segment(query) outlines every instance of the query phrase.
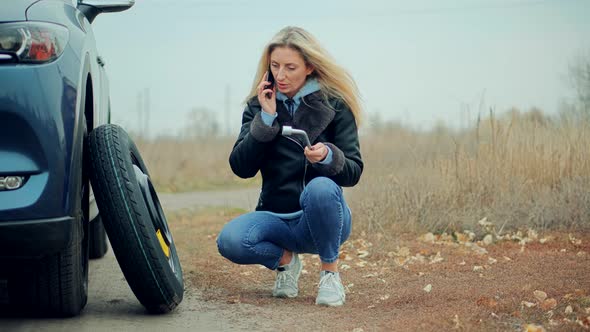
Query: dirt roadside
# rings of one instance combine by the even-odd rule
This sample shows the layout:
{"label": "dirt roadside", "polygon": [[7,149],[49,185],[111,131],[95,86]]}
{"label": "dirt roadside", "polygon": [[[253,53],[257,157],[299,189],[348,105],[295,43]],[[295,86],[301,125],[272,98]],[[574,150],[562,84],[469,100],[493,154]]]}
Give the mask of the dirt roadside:
{"label": "dirt roadside", "polygon": [[226,308],[240,317],[258,317],[258,321],[270,326],[270,330],[291,331],[316,330],[333,331],[445,331],[449,330],[478,331],[584,331],[590,330],[590,234],[515,232],[487,244],[467,233],[435,235],[398,234],[394,236],[377,235],[372,237],[362,234],[354,233],[341,249],[340,269],[344,284],[347,289],[347,304],[339,308],[322,308],[314,305],[317,288],[319,263],[316,255],[303,255],[304,269],[300,282],[300,295],[295,299],[276,299],[270,296],[275,273],[259,266],[240,266],[223,259],[217,252],[215,238],[223,224],[237,215],[240,211],[204,210],[197,213],[182,213],[173,217],[173,227],[177,246],[183,249],[181,255],[186,277],[196,289],[201,291],[202,300]]}
{"label": "dirt roadside", "polygon": [[[201,293],[189,284],[191,280],[187,280],[185,298],[179,307],[171,313],[160,316],[148,315],[130,290],[110,248],[108,254],[101,259],[91,261],[89,269],[89,290],[88,303],[80,316],[68,319],[51,319],[15,317],[0,317],[0,331],[131,331],[148,330],[171,331],[190,330],[194,331],[261,330],[267,328],[252,317],[243,317],[233,308],[226,308],[213,302],[203,301]],[[247,209],[254,204],[258,191],[257,189],[242,189],[242,190],[202,192],[175,194],[164,194],[158,195],[167,214],[182,209],[198,209],[208,206],[218,206],[223,207],[236,206],[240,208]],[[245,304],[243,310],[249,310]]]}
{"label": "dirt roadside", "polygon": [[317,287],[318,257],[303,254],[304,270],[300,283],[300,297],[288,300],[271,298],[270,293],[274,279],[274,273],[258,266],[237,266],[219,256],[214,239],[224,223],[253,206],[258,193],[257,188],[232,191],[159,195],[166,211],[182,260],[187,291],[183,303],[171,314],[160,316],[148,316],[132,294],[111,252],[105,258],[91,262],[89,300],[83,315],[70,319],[44,319],[0,318],[0,331],[57,331],[68,330],[85,331],[186,330],[209,331],[244,330],[267,331],[335,330],[350,331],[431,331],[448,330],[523,331],[589,331],[590,325],[590,235],[561,233],[543,234],[530,233],[512,234],[520,239],[506,239],[487,245],[470,238],[468,234],[418,236],[414,234],[376,235],[372,237],[354,232],[342,249],[340,269],[347,292],[347,304],[340,308],[318,308],[314,303]]}

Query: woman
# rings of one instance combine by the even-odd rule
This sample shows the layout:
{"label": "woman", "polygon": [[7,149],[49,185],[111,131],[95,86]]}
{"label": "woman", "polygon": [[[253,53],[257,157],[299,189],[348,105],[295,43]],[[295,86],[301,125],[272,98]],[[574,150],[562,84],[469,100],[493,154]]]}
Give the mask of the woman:
{"label": "woman", "polygon": [[[351,214],[343,196],[341,186],[353,186],[359,181],[363,168],[357,130],[361,110],[356,85],[348,73],[334,62],[313,36],[301,28],[287,27],[278,32],[264,49],[255,79],[243,113],[241,131],[230,155],[229,162],[234,173],[243,178],[250,178],[261,172],[263,183],[256,211],[239,216],[225,225],[218,237],[218,249],[223,256],[237,264],[260,264],[278,272],[272,295],[278,297],[294,297],[298,295],[298,281],[302,268],[298,253],[310,253],[319,254],[321,265],[319,288],[315,304],[340,307],[345,301],[345,294],[338,270],[339,247],[351,233]],[[312,146],[308,147],[295,137],[281,135],[281,128],[285,125],[306,131]],[[276,81],[274,88],[267,79],[271,73]]]}

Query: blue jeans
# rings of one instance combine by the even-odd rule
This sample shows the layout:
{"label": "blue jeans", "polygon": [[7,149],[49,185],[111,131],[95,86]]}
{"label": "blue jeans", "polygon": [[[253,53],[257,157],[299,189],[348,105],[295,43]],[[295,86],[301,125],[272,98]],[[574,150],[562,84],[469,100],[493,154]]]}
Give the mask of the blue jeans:
{"label": "blue jeans", "polygon": [[244,214],[230,221],[224,226],[217,239],[218,250],[222,256],[238,264],[261,264],[272,270],[276,269],[283,254],[284,250],[300,253],[308,253],[319,254],[322,262],[331,263],[338,259],[340,245],[349,237],[351,229],[351,214],[343,196],[342,189],[331,179],[324,177],[317,177],[310,181],[300,196],[301,211],[287,214],[280,214],[264,211],[256,211]]}

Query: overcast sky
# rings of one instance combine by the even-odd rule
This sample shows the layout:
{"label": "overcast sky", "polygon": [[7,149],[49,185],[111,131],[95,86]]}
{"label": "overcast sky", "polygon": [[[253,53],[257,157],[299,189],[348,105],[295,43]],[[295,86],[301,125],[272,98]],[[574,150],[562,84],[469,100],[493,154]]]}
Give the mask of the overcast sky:
{"label": "overcast sky", "polygon": [[481,103],[500,112],[514,106],[525,110],[534,106],[555,114],[560,100],[571,95],[567,80],[567,66],[575,55],[590,50],[590,0],[459,0],[453,1],[431,0],[396,1],[388,0],[341,1],[183,0],[136,0],[136,5],[126,12],[100,15],[93,24],[99,50],[105,60],[110,79],[113,121],[133,130],[138,130],[137,94],[149,87],[151,116],[149,127],[152,136],[164,133],[175,134],[184,124],[192,107],[205,107],[218,114],[222,126],[226,124],[226,95],[229,88],[230,124],[236,135],[243,107],[242,102],[249,91],[262,49],[271,37],[284,26],[293,25],[303,27],[315,35],[340,64],[349,70],[360,88],[367,114],[379,112],[382,116],[414,127],[427,128],[439,120],[455,126],[467,123],[469,108],[473,120]]}

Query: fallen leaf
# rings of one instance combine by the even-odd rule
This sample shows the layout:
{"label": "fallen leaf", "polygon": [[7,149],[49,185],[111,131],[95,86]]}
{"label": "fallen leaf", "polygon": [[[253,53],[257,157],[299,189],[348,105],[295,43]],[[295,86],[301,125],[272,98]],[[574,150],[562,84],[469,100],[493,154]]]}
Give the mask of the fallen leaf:
{"label": "fallen leaf", "polygon": [[389,299],[389,295],[387,294],[380,297],[381,302],[382,301],[386,301],[385,300]]}
{"label": "fallen leaf", "polygon": [[364,275],[363,278],[366,278],[377,277],[378,275],[374,273],[369,273],[371,274]]}
{"label": "fallen leaf", "polygon": [[370,305],[366,308],[370,309],[375,308],[375,305]]}
{"label": "fallen leaf", "polygon": [[429,232],[421,236],[419,239],[424,242],[434,243],[435,239],[434,234]]}
{"label": "fallen leaf", "polygon": [[421,249],[420,251],[419,249],[419,253],[420,255],[429,256],[431,253],[431,251],[427,249]]}
{"label": "fallen leaf", "polygon": [[481,255],[487,254],[487,250],[486,249],[481,247],[476,244],[471,242],[467,242],[466,244],[465,242],[465,246],[473,250],[476,254]]}
{"label": "fallen leaf", "polygon": [[542,302],[547,298],[547,294],[544,292],[539,290],[535,290],[533,293],[538,302]]}
{"label": "fallen leaf", "polygon": [[489,222],[487,222],[487,217],[485,217],[478,221],[478,223],[479,225],[485,227],[493,226],[493,223]]}
{"label": "fallen leaf", "polygon": [[533,324],[527,324],[525,327],[525,331],[528,332],[544,332],[546,331],[542,326]]}
{"label": "fallen leaf", "polygon": [[584,251],[579,251],[577,254],[577,256],[582,258],[586,256],[586,252]]}
{"label": "fallen leaf", "polygon": [[568,305],[565,310],[565,314],[569,314],[573,313],[573,307],[572,309],[571,305]]}
{"label": "fallen leaf", "polygon": [[424,275],[424,273],[422,272],[418,272],[418,275],[419,277]]}
{"label": "fallen leaf", "polygon": [[455,232],[454,234],[457,241],[461,243],[470,241],[470,239],[468,235],[460,232]]}
{"label": "fallen leaf", "polygon": [[240,275],[247,276],[248,276],[252,275],[252,271],[243,271],[245,272],[241,272]]}
{"label": "fallen leaf", "polygon": [[503,256],[503,259],[506,261],[511,261],[512,259],[506,256]]}
{"label": "fallen leaf", "polygon": [[497,263],[497,260],[491,257],[489,257],[488,260],[488,264],[492,265],[493,264]]}
{"label": "fallen leaf", "polygon": [[369,254],[370,253],[366,250],[358,250],[357,255],[360,258],[366,258]]}
{"label": "fallen leaf", "polygon": [[459,265],[463,265],[462,266],[467,264],[465,263],[467,262],[463,261],[459,263]]}
{"label": "fallen leaf", "polygon": [[430,284],[426,285],[423,289],[424,291],[428,293],[431,292],[432,288],[432,286],[433,285]]}
{"label": "fallen leaf", "polygon": [[564,248],[559,251],[565,253],[567,250]]}
{"label": "fallen leaf", "polygon": [[345,271],[351,268],[350,266],[346,264],[342,264],[340,267],[340,269]]}
{"label": "fallen leaf", "polygon": [[576,239],[572,234],[568,234],[569,238],[570,241],[573,245],[578,246],[582,244],[582,240],[580,239]]}
{"label": "fallen leaf", "polygon": [[454,325],[453,329],[460,329],[462,325],[461,324],[459,320],[459,318],[457,314],[456,313],[452,321],[455,325]]}
{"label": "fallen leaf", "polygon": [[238,297],[229,299],[228,298],[227,303],[232,304],[237,304],[241,303],[239,295]]}
{"label": "fallen leaf", "polygon": [[430,259],[430,264],[432,264],[440,262],[444,260],[441,255],[440,252],[437,252],[436,256]]}
{"label": "fallen leaf", "polygon": [[542,244],[546,243],[553,240],[555,238],[552,236],[546,236],[542,238],[538,241]]}
{"label": "fallen leaf", "polygon": [[489,297],[483,296],[481,296],[476,302],[477,305],[479,306],[483,306],[487,308],[493,309],[497,308],[498,304],[498,302],[494,299]]}
{"label": "fallen leaf", "polygon": [[354,328],[352,332],[364,332],[363,328]]}
{"label": "fallen leaf", "polygon": [[527,232],[527,237],[532,241],[534,241],[538,239],[538,232],[532,229],[529,229]]}
{"label": "fallen leaf", "polygon": [[527,308],[531,308],[536,306],[538,304],[526,301],[522,301],[521,304],[522,305],[526,306]]}
{"label": "fallen leaf", "polygon": [[302,269],[301,273],[304,274],[309,274],[309,273],[306,269]]}
{"label": "fallen leaf", "polygon": [[409,260],[406,258],[400,257],[396,257],[394,260],[394,261],[398,266],[402,266]]}
{"label": "fallen leaf", "polygon": [[557,305],[557,301],[553,298],[549,298],[551,299],[547,299],[540,304],[540,307],[544,310],[549,310],[555,308]]}
{"label": "fallen leaf", "polygon": [[359,261],[361,262],[357,262],[356,265],[356,266],[361,267],[365,267],[367,263],[366,261]]}
{"label": "fallen leaf", "polygon": [[484,246],[485,245],[489,245],[493,243],[493,236],[491,234],[487,234],[483,239]]}
{"label": "fallen leaf", "polygon": [[474,266],[473,269],[474,272],[481,271],[483,271],[483,267],[481,266]]}

